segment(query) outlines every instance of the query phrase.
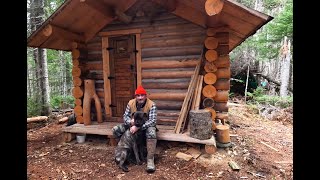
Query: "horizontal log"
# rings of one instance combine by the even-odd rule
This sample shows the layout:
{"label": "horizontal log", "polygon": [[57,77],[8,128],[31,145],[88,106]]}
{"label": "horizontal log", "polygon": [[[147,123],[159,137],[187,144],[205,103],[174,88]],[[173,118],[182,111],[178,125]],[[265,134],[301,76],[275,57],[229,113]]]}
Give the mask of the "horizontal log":
{"label": "horizontal log", "polygon": [[27,123],[38,122],[45,121],[49,118],[46,116],[36,116],[38,117],[33,117],[27,118]]}
{"label": "horizontal log", "polygon": [[212,85],[218,90],[230,90],[230,79],[217,79],[217,81]]}
{"label": "horizontal log", "polygon": [[148,48],[165,47],[171,47],[196,45],[202,44],[204,40],[204,38],[200,36],[179,36],[181,37],[178,36],[174,37],[165,37],[154,39],[142,39],[141,43],[141,47],[144,48]]}
{"label": "horizontal log", "polygon": [[217,32],[214,37],[218,39],[218,43],[221,44],[225,44],[223,45],[228,44],[229,44],[229,32]]}
{"label": "horizontal log", "polygon": [[174,47],[164,48],[166,47],[160,48],[150,48],[142,49],[142,58],[159,57],[177,56],[196,55],[200,55],[202,47],[200,46],[183,46],[179,47]]}
{"label": "horizontal log", "polygon": [[168,117],[166,116],[171,117],[178,117],[180,113],[180,111],[166,110],[158,110],[157,113],[158,116],[163,116]]}
{"label": "horizontal log", "polygon": [[156,100],[174,100],[172,101],[179,100],[184,100],[184,99],[186,95],[186,93],[170,93],[166,92],[164,93],[149,93],[148,97],[151,99]]}
{"label": "horizontal log", "polygon": [[217,91],[215,98],[214,96],[214,101],[217,102],[228,102],[229,96],[229,91],[223,90],[219,90],[221,91]]}
{"label": "horizontal log", "polygon": [[209,73],[210,72],[216,72],[217,70],[217,68],[213,62],[206,61],[205,64],[204,68],[205,72]]}
{"label": "horizontal log", "polygon": [[180,101],[170,101],[156,100],[152,100],[156,103],[157,109],[162,110],[181,110],[182,104],[184,102]]}
{"label": "horizontal log", "polygon": [[143,61],[141,65],[142,69],[152,69],[169,68],[186,68],[195,67],[199,60],[159,60],[157,61]]}
{"label": "horizontal log", "polygon": [[189,82],[185,81],[187,82],[175,82],[169,83],[171,82],[159,83],[159,82],[157,83],[153,82],[143,83],[143,87],[146,89],[187,89],[189,85]]}
{"label": "horizontal log", "polygon": [[142,74],[142,78],[145,79],[149,79],[156,78],[160,79],[169,78],[182,78],[191,77],[191,74],[192,76],[194,72],[192,71],[169,71],[153,72],[149,72],[143,71]]}
{"label": "horizontal log", "polygon": [[230,67],[230,63],[231,64],[229,55],[225,55],[227,56],[219,56],[217,60],[215,61],[214,62],[215,66],[218,68],[226,67]]}
{"label": "horizontal log", "polygon": [[211,16],[219,14],[222,10],[224,5],[224,1],[220,0],[206,0],[205,5],[205,10],[208,15]]}
{"label": "horizontal log", "polygon": [[220,43],[216,49],[217,53],[218,51],[219,56],[228,55],[229,53],[229,45],[221,44]]}
{"label": "horizontal log", "polygon": [[163,30],[161,31],[151,32],[145,33],[145,32],[141,34],[141,39],[151,39],[159,37],[164,37],[175,36],[179,35],[180,36],[204,36],[204,34],[203,30],[196,27],[197,28],[188,29],[189,31],[182,30],[178,30],[178,29],[174,31]]}
{"label": "horizontal log", "polygon": [[229,79],[230,79],[231,75],[231,72],[230,67],[228,68],[218,68],[216,72],[215,73],[218,79],[224,78]]}
{"label": "horizontal log", "polygon": [[228,112],[228,109],[227,102],[216,102],[214,105],[213,109],[214,109],[218,112]]}
{"label": "horizontal log", "polygon": [[170,118],[166,117],[157,116],[157,125],[170,125],[174,126],[176,124],[178,117],[174,118]]}

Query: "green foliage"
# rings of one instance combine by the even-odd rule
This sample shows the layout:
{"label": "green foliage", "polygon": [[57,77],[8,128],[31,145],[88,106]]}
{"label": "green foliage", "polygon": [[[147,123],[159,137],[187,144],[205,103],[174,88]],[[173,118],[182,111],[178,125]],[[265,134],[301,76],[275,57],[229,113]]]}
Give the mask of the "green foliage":
{"label": "green foliage", "polygon": [[50,104],[51,102],[51,107],[56,108],[54,109],[59,109],[62,103],[65,103],[70,105],[73,106],[75,100],[73,96],[70,95],[65,97],[61,96],[52,96],[51,99]]}
{"label": "green foliage", "polygon": [[27,117],[38,116],[40,113],[41,115],[41,105],[38,104],[34,98],[28,98],[27,101]]}
{"label": "green foliage", "polygon": [[265,90],[261,87],[259,86],[253,93],[247,92],[248,97],[252,98],[251,99],[249,102],[249,103],[256,104],[268,104],[282,108],[285,108],[293,105],[293,97],[291,96],[284,97],[276,96],[265,95]]}

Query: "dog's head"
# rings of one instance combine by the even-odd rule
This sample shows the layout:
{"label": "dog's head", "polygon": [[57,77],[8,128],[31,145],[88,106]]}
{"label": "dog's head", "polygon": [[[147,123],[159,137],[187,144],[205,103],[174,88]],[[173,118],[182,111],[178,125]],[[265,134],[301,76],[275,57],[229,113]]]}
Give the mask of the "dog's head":
{"label": "dog's head", "polygon": [[137,111],[131,115],[134,117],[135,126],[140,127],[146,122],[148,118],[147,113],[145,113],[142,111]]}

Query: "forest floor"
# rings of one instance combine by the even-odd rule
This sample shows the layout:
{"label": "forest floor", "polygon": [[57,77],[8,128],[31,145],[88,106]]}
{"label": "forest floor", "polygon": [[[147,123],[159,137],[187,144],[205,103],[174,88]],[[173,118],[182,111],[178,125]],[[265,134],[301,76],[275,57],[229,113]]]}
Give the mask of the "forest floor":
{"label": "forest floor", "polygon": [[[255,109],[250,106],[242,105],[238,105],[229,107],[230,138],[234,146],[230,148],[218,148],[216,152],[211,155],[206,153],[204,149],[204,145],[178,142],[158,141],[155,159],[156,171],[150,175],[145,171],[146,163],[141,165],[129,164],[129,172],[124,173],[114,162],[114,146],[110,146],[106,137],[99,135],[87,135],[86,142],[78,144],[76,140],[66,143],[63,141],[61,128],[67,124],[59,124],[57,119],[51,118],[45,123],[29,126],[27,133],[27,175],[28,179],[130,179],[176,179],[174,180],[200,179],[293,179],[293,129],[292,108],[284,109],[272,115],[273,119],[268,119],[259,115]],[[200,156],[188,160],[184,160],[176,157],[177,152],[182,152],[188,154],[188,149],[197,149],[201,152]],[[228,164],[231,160],[240,166],[240,170],[233,170]]]}

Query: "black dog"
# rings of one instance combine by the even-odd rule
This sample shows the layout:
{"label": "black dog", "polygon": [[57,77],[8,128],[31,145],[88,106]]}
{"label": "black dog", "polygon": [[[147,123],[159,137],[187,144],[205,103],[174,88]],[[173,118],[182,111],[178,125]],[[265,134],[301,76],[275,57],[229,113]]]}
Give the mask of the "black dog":
{"label": "black dog", "polygon": [[[136,163],[137,164],[141,165],[142,163],[139,157],[139,152],[142,153],[140,149],[140,152],[138,149],[137,141],[142,131],[140,130],[133,134],[131,134],[130,129],[129,127],[121,137],[115,150],[115,161],[118,165],[123,171],[127,172],[129,171],[127,165],[129,161],[130,156],[133,150],[133,152],[135,157]],[[137,111],[132,115],[134,116],[134,120],[135,126],[140,127],[144,124],[147,119],[147,114],[141,111]]]}

